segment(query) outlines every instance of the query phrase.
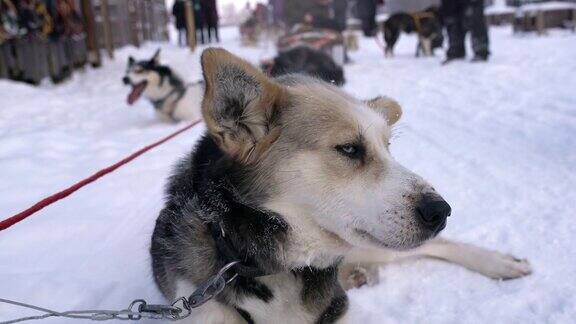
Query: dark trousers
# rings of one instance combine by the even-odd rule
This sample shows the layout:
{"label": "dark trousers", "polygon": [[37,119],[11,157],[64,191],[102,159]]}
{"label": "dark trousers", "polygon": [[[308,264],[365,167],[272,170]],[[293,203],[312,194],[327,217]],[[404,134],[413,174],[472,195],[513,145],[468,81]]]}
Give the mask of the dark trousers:
{"label": "dark trousers", "polygon": [[489,54],[489,43],[487,27],[484,12],[484,0],[442,0],[442,11],[444,18],[444,22],[446,26],[449,40],[449,47],[447,54],[447,58],[461,58],[465,57],[465,43],[464,43],[466,32],[469,30],[471,34],[472,48],[476,56],[486,58]]}
{"label": "dark trousers", "polygon": [[376,18],[377,0],[358,0],[357,5],[358,16],[362,23],[362,28],[364,35],[370,37],[375,36],[377,29]]}
{"label": "dark trousers", "polygon": [[215,25],[209,25],[207,28],[207,32],[208,40],[209,44],[214,39],[215,42],[219,42],[220,41],[219,36],[218,26],[217,24]]}
{"label": "dark trousers", "polygon": [[196,25],[196,43],[200,42],[200,44],[205,44],[205,27],[202,25]]}

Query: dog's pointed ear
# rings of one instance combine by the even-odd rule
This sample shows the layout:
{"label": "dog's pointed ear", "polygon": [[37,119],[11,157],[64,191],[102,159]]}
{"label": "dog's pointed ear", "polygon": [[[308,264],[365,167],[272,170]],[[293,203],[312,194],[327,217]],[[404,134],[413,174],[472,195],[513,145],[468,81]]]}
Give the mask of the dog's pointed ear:
{"label": "dog's pointed ear", "polygon": [[384,112],[389,125],[393,125],[399,120],[402,115],[402,109],[400,105],[394,100],[384,96],[380,96],[373,99],[366,101],[366,104],[370,107]]}
{"label": "dog's pointed ear", "polygon": [[159,65],[160,63],[160,53],[161,49],[159,47],[155,52],[153,56],[150,61],[154,63],[154,65]]}
{"label": "dog's pointed ear", "polygon": [[129,56],[128,61],[128,65],[130,66],[134,65],[135,61],[135,59],[131,56]]}
{"label": "dog's pointed ear", "polygon": [[202,104],[202,114],[210,134],[224,152],[241,163],[254,163],[264,157],[270,147],[280,135],[279,119],[281,107],[285,105],[287,98],[286,89],[270,79],[252,65],[223,49],[212,48],[204,50],[201,61],[205,83],[205,93]]}

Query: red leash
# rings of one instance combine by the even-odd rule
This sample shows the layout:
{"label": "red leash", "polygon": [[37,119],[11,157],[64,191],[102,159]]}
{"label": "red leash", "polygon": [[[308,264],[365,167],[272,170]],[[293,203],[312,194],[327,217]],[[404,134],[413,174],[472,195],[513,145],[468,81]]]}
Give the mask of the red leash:
{"label": "red leash", "polygon": [[97,172],[91,176],[78,182],[75,184],[59,192],[45,198],[35,204],[29,208],[19,213],[4,220],[0,221],[0,231],[4,230],[17,223],[23,220],[44,208],[68,196],[83,187],[112,172],[150,150],[170,140],[180,134],[190,129],[200,123],[202,120],[198,120],[166,137],[135,152],[129,156],[116,163]]}

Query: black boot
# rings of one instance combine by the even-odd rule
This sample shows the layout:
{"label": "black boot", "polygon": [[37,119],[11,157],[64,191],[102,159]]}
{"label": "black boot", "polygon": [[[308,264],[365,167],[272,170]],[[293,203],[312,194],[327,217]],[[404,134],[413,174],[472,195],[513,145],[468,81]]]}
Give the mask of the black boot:
{"label": "black boot", "polygon": [[466,17],[468,22],[468,26],[470,30],[473,51],[475,55],[471,62],[483,62],[487,61],[490,53],[489,48],[489,40],[488,31],[486,23],[486,19],[484,13],[484,1],[480,0],[470,0],[470,1]]}
{"label": "black boot", "polygon": [[488,55],[475,55],[471,60],[471,62],[476,63],[480,62],[484,62],[488,61]]}
{"label": "black boot", "polygon": [[466,57],[464,56],[447,56],[441,63],[442,65],[446,65],[455,61],[462,60]]}
{"label": "black boot", "polygon": [[464,45],[466,30],[464,24],[464,18],[465,2],[461,0],[442,0],[442,10],[448,36],[449,47],[446,54],[446,59],[441,63],[444,65],[453,61],[456,60],[465,58],[465,43]]}

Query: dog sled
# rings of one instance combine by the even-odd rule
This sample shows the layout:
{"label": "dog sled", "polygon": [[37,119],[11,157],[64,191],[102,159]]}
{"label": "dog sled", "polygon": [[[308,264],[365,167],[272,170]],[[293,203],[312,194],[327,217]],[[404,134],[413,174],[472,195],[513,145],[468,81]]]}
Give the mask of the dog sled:
{"label": "dog sled", "polygon": [[331,57],[339,66],[343,66],[345,62],[345,55],[344,36],[339,32],[326,29],[304,29],[300,28],[281,37],[277,42],[277,47],[278,53],[285,52],[298,47],[305,46],[324,53]]}

